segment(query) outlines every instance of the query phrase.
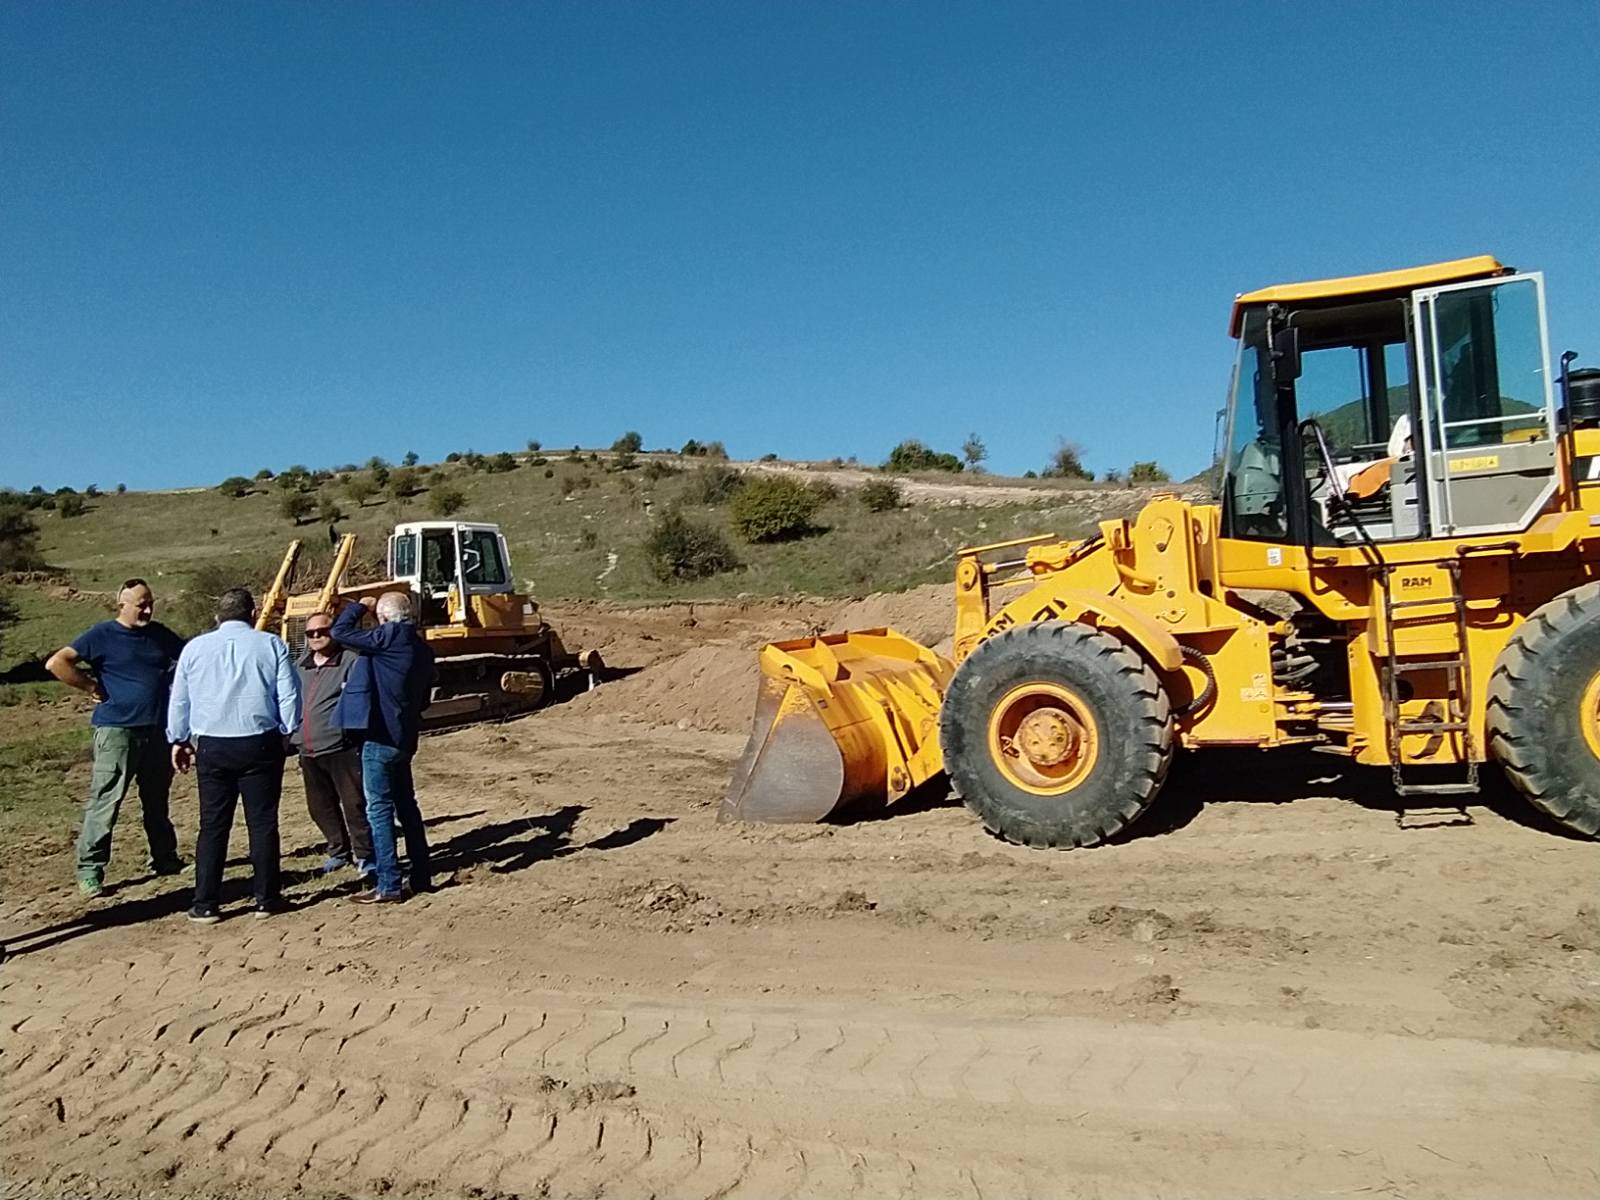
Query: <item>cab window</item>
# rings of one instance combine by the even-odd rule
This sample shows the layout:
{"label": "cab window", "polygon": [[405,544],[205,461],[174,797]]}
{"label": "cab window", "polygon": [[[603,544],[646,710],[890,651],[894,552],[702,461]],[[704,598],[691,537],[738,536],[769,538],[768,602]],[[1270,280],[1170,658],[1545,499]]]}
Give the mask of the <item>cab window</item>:
{"label": "cab window", "polygon": [[500,553],[499,540],[495,533],[485,530],[464,532],[462,539],[462,555],[463,575],[467,585],[496,586],[506,584],[505,566]]}

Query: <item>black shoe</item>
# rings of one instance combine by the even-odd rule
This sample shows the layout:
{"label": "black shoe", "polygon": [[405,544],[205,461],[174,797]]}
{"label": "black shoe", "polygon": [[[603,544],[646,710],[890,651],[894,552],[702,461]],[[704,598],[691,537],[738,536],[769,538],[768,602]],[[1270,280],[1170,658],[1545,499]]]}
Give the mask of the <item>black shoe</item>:
{"label": "black shoe", "polygon": [[292,911],[292,906],[281,897],[272,900],[263,902],[258,901],[254,906],[253,914],[256,919],[266,919]]}
{"label": "black shoe", "polygon": [[196,905],[189,910],[187,916],[192,923],[209,925],[219,923],[222,919],[216,907],[204,907]]}
{"label": "black shoe", "polygon": [[181,859],[151,867],[153,874],[158,877],[170,877],[180,875],[188,869],[188,864]]}

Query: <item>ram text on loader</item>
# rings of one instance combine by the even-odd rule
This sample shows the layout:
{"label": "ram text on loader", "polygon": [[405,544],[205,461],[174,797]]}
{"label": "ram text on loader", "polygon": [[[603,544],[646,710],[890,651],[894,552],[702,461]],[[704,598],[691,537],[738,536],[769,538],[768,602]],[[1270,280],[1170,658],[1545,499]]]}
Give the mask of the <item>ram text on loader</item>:
{"label": "ram text on loader", "polygon": [[436,656],[436,678],[431,705],[423,714],[423,728],[514,716],[543,707],[568,680],[588,688],[601,680],[605,668],[597,651],[570,653],[530,597],[515,591],[508,547],[499,527],[486,522],[412,522],[396,526],[388,541],[385,581],[343,587],[357,537],[348,533],[340,539],[330,571],[317,590],[296,594],[292,589],[302,544],[293,541],[261,606],[257,627],[279,633],[296,657],[303,653],[305,619],[317,612],[336,612],[344,605],[394,589],[411,594],[421,632]]}
{"label": "ram text on loader", "polygon": [[[1482,256],[1403,270],[1266,288],[1237,298],[1229,327],[1238,344],[1217,504],[1157,496],[1133,519],[1105,521],[1089,540],[1030,539],[962,550],[956,567],[953,663],[888,629],[841,633],[766,646],[755,725],[720,812],[722,820],[817,821],[857,803],[888,803],[942,772],[990,830],[1025,845],[1072,847],[1099,843],[1135,821],[1155,800],[1177,748],[1309,746],[1389,770],[1403,809],[1478,791],[1480,764],[1495,761],[1530,802],[1575,832],[1600,832],[1600,369],[1571,370],[1572,352],[1550,367],[1543,278]],[[1292,604],[1261,607],[1250,595],[1283,592]]]}

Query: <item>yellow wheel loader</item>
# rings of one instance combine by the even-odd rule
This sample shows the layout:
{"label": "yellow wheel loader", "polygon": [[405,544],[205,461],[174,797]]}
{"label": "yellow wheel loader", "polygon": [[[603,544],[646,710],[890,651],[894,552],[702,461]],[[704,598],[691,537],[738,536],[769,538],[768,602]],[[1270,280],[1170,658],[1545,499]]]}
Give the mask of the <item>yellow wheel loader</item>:
{"label": "yellow wheel loader", "polygon": [[559,683],[591,688],[601,680],[605,667],[598,652],[570,653],[531,599],[515,591],[506,540],[496,524],[463,522],[418,522],[398,525],[387,541],[387,579],[369,584],[341,586],[356,546],[356,534],[341,537],[329,573],[316,592],[293,593],[294,578],[302,545],[293,541],[261,606],[256,627],[279,633],[296,659],[305,652],[305,620],[316,612],[336,613],[346,604],[392,590],[411,594],[420,629],[436,656],[436,677],[432,702],[422,717],[424,728],[514,716],[540,708],[554,696]]}
{"label": "yellow wheel loader", "polygon": [[1230,325],[1238,344],[1216,505],[1157,496],[1134,519],[1106,521],[1089,540],[1031,539],[961,551],[956,565],[953,663],[887,629],[842,633],[766,646],[755,726],[720,812],[722,819],[813,822],[857,804],[891,802],[941,773],[992,831],[1025,845],[1070,847],[1097,844],[1134,822],[1155,800],[1178,748],[1306,746],[1389,769],[1401,811],[1478,791],[1480,764],[1495,761],[1530,802],[1575,832],[1600,831],[1600,369],[1572,370],[1569,351],[1551,371],[1542,277],[1478,257],[1404,270],[1266,288],[1237,298]]}

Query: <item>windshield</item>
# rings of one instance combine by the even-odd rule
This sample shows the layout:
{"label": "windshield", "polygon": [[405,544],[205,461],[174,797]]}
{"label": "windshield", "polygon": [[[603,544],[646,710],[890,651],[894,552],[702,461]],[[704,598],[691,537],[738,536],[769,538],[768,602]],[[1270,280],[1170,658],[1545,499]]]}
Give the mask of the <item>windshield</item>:
{"label": "windshield", "polygon": [[1229,435],[1224,492],[1225,529],[1230,536],[1274,540],[1286,539],[1288,532],[1282,476],[1282,446],[1266,344],[1266,316],[1258,308],[1245,314],[1229,406]]}

